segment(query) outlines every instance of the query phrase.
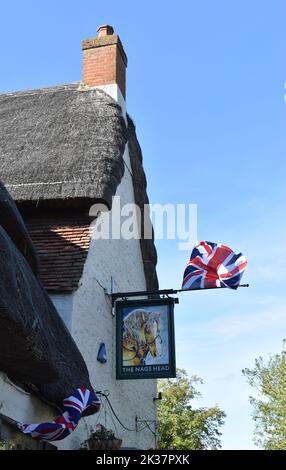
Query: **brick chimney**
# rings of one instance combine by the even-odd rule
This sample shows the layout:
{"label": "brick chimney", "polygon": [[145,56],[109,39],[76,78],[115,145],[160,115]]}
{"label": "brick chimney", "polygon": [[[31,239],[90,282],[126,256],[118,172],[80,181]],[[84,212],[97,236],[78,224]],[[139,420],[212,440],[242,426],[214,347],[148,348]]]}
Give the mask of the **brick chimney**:
{"label": "brick chimney", "polygon": [[117,84],[124,98],[126,97],[126,77],[127,57],[124,51],[122,44],[118,35],[115,35],[112,26],[106,25],[98,27],[98,37],[82,41],[83,59],[83,67],[82,80],[85,85],[92,87],[113,84]]}

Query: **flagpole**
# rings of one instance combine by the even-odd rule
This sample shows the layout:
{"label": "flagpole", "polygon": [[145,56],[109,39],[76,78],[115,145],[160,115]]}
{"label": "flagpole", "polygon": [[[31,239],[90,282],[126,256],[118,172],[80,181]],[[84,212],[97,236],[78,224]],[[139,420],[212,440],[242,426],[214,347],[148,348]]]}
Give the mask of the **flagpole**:
{"label": "flagpole", "polygon": [[[185,292],[201,291],[205,290],[216,289],[229,288],[226,286],[220,286],[218,287],[207,287],[203,288],[185,289],[165,289],[161,290],[143,291],[124,292],[112,293],[111,296],[112,302],[112,306],[114,306],[115,301],[120,298],[124,299],[132,297],[146,296],[169,295]],[[242,284],[237,287],[249,287],[249,284]]]}

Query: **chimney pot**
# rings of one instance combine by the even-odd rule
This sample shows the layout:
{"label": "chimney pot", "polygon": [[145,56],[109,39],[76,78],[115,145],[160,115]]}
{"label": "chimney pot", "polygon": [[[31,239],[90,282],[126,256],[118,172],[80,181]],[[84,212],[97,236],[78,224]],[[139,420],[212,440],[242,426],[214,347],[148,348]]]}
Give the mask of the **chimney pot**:
{"label": "chimney pot", "polygon": [[99,39],[101,37],[102,37],[110,35],[113,35],[114,31],[113,27],[109,25],[101,25],[97,30]]}

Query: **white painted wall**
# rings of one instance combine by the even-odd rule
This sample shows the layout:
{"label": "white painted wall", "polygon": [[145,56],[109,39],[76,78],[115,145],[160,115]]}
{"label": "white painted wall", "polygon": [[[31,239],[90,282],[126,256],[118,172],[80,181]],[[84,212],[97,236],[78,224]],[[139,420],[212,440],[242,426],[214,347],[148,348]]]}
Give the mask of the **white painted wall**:
{"label": "white painted wall", "polygon": [[[92,240],[79,290],[75,294],[74,299],[73,322],[73,335],[82,353],[90,371],[91,381],[95,388],[101,390],[108,389],[110,393],[110,400],[116,412],[125,425],[129,428],[135,428],[135,417],[155,419],[156,409],[153,399],[156,394],[156,380],[147,380],[115,381],[115,319],[111,313],[111,302],[104,290],[110,292],[111,277],[113,277],[121,291],[128,291],[145,290],[146,286],[139,240]],[[123,445],[130,447],[149,448],[154,447],[154,438],[148,429],[139,433],[124,431],[117,422],[116,424],[119,436],[123,439]],[[121,197],[121,204],[134,201],[132,178],[129,172],[125,171],[124,177],[117,191],[116,195]],[[96,359],[98,348],[101,342],[106,343],[108,362],[101,365]],[[104,409],[101,414],[102,415],[88,418],[88,423],[94,423],[98,420],[105,425]],[[107,424],[114,429],[110,416]],[[124,158],[129,159],[128,150]]]}
{"label": "white painted wall", "polygon": [[54,305],[65,324],[70,333],[72,333],[72,323],[73,301],[73,297],[74,297],[73,293],[69,293],[71,294],[54,294],[50,296],[51,299]]}
{"label": "white painted wall", "polygon": [[[90,374],[91,382],[96,390],[109,390],[111,403],[122,422],[129,428],[135,430],[135,416],[144,419],[156,419],[156,404],[153,400],[157,393],[155,380],[146,380],[116,381],[115,376],[115,318],[111,313],[111,304],[110,297],[105,293],[110,292],[111,276],[115,279],[117,285],[121,291],[129,291],[144,290],[146,286],[139,240],[98,240],[92,239],[79,288],[74,294],[66,295],[53,295],[52,300],[73,336],[87,364]],[[39,400],[7,382],[5,374],[0,374],[0,413],[21,422],[39,422],[52,419],[54,415],[50,409]],[[150,448],[154,447],[154,435],[147,429],[141,432],[135,432],[126,431],[120,426],[107,408],[102,406],[101,413],[82,419],[76,431],[63,441],[55,443],[59,449],[75,449],[79,447],[80,443],[88,437],[91,428],[98,422],[114,430],[118,436],[123,439],[123,447]],[[121,197],[121,204],[134,202],[134,197],[129,155],[127,145],[124,156],[126,166],[124,176],[117,190],[116,195]],[[123,106],[125,115],[125,103],[117,85],[101,87]],[[101,364],[96,360],[99,344],[105,342],[107,350],[107,360],[106,364]]]}
{"label": "white painted wall", "polygon": [[18,387],[10,381],[5,373],[0,372],[0,413],[16,421],[24,423],[34,422],[38,422],[38,420],[48,421],[55,416],[48,407],[36,397]]}

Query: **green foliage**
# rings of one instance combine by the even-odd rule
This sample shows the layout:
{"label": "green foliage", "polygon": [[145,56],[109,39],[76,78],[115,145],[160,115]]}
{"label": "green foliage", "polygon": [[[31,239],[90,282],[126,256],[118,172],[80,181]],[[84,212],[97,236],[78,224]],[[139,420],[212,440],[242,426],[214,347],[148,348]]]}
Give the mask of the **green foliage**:
{"label": "green foliage", "polygon": [[183,449],[192,450],[216,449],[221,447],[219,427],[224,424],[225,413],[216,406],[211,408],[207,408],[193,409],[190,403],[192,399],[200,396],[200,393],[196,390],[195,385],[203,381],[195,376],[189,378],[184,370],[177,368],[177,379],[164,379],[159,381],[158,389],[162,394],[163,398],[158,403],[158,429],[159,435],[158,444],[158,448],[168,450],[176,449],[183,450]]}
{"label": "green foliage", "polygon": [[17,448],[16,444],[12,441],[4,440],[0,439],[0,451],[11,450],[16,450]]}
{"label": "green foliage", "polygon": [[286,450],[286,354],[284,353],[271,356],[266,360],[261,357],[255,360],[255,367],[252,369],[244,369],[242,372],[246,377],[250,385],[256,389],[257,393],[256,397],[250,397],[250,401],[254,408],[253,417],[256,423],[255,436],[255,443],[267,450]]}

